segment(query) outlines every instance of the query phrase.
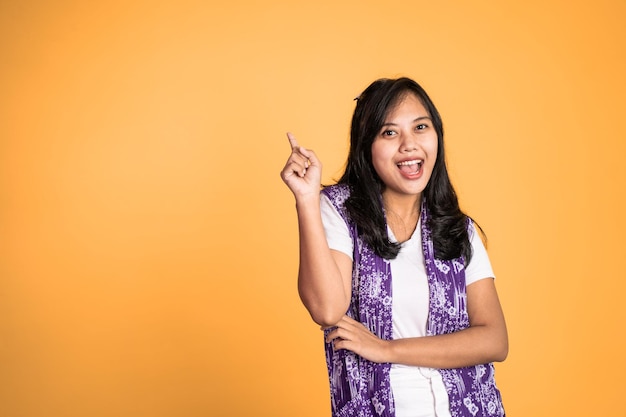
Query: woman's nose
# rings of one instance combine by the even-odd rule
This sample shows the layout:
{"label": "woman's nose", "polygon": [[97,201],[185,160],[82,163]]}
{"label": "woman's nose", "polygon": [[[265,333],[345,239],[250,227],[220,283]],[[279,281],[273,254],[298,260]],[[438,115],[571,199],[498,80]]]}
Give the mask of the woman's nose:
{"label": "woman's nose", "polygon": [[404,152],[408,152],[413,151],[418,149],[418,141],[416,137],[410,133],[406,133],[402,135],[401,150]]}

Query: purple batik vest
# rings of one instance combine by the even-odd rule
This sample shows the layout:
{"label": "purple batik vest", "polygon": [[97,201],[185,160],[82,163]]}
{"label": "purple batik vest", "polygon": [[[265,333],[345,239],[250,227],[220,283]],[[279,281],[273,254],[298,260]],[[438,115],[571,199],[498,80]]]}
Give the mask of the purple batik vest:
{"label": "purple batik vest", "polygon": [[[352,295],[348,315],[363,323],[372,333],[385,340],[392,340],[392,300],[390,263],[375,253],[359,236],[355,225],[348,217],[344,204],[349,195],[349,188],[345,184],[326,187],[322,192],[327,196],[347,223],[354,245],[353,260]],[[326,343],[326,357],[331,393],[332,417],[395,417],[394,403],[390,383],[390,363],[373,363],[347,350],[333,350],[332,345]],[[427,226],[429,213],[422,203],[421,214],[422,243],[429,288],[429,311],[427,335],[437,335],[455,332],[469,327],[469,319],[467,311],[464,263],[461,258],[447,261],[435,259],[433,246]],[[468,417],[505,416],[499,391],[495,385],[493,364],[485,364],[470,367],[440,370],[449,398],[451,417]]]}

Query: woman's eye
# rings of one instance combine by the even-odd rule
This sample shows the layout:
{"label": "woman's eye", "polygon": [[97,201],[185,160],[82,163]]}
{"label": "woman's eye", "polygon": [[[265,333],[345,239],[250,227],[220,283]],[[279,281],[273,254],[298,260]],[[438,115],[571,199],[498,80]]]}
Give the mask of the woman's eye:
{"label": "woman's eye", "polygon": [[426,124],[419,124],[418,126],[417,124],[416,130],[423,130],[427,128],[429,126]]}
{"label": "woman's eye", "polygon": [[383,136],[392,136],[395,132],[391,130],[386,130],[382,132]]}

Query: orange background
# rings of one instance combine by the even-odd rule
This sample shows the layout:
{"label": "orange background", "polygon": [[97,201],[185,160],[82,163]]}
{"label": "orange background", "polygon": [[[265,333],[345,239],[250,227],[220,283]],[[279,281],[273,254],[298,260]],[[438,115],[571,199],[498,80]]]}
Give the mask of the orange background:
{"label": "orange background", "polygon": [[218,6],[197,0],[113,2],[51,1],[0,1],[0,415],[8,417],[139,416],[326,416],[329,408],[321,335],[301,305],[296,292],[297,236],[293,198],[278,176],[290,150],[284,132],[290,130],[323,160],[326,183],[339,176],[346,156],[348,129],[355,98],[374,78],[407,75],[421,82],[443,113],[452,175],[464,208],[479,221],[489,236],[489,249],[509,327],[511,349],[508,361],[497,365],[499,383],[509,416],[622,416],[626,346],[624,339],[624,187],[626,38],[626,3],[620,0],[499,2],[413,1],[230,1]]}

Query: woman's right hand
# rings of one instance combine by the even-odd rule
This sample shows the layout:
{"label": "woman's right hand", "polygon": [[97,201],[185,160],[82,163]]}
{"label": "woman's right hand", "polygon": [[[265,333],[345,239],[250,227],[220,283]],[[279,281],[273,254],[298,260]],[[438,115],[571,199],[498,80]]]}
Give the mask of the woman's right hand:
{"label": "woman's right hand", "polygon": [[318,199],[321,186],[321,163],[313,151],[300,147],[292,133],[286,133],[291,147],[291,153],[284,168],[281,172],[281,177],[285,183],[293,193],[297,202],[311,197]]}
{"label": "woman's right hand", "polygon": [[298,222],[300,259],[298,271],[298,290],[301,300],[315,322],[325,327],[335,325],[349,308],[351,293],[352,259],[347,255],[338,251],[333,251],[329,248],[321,215],[320,197],[321,183],[321,164],[314,152],[299,146],[295,138],[291,133],[286,133],[292,150],[280,176],[295,196]]}

